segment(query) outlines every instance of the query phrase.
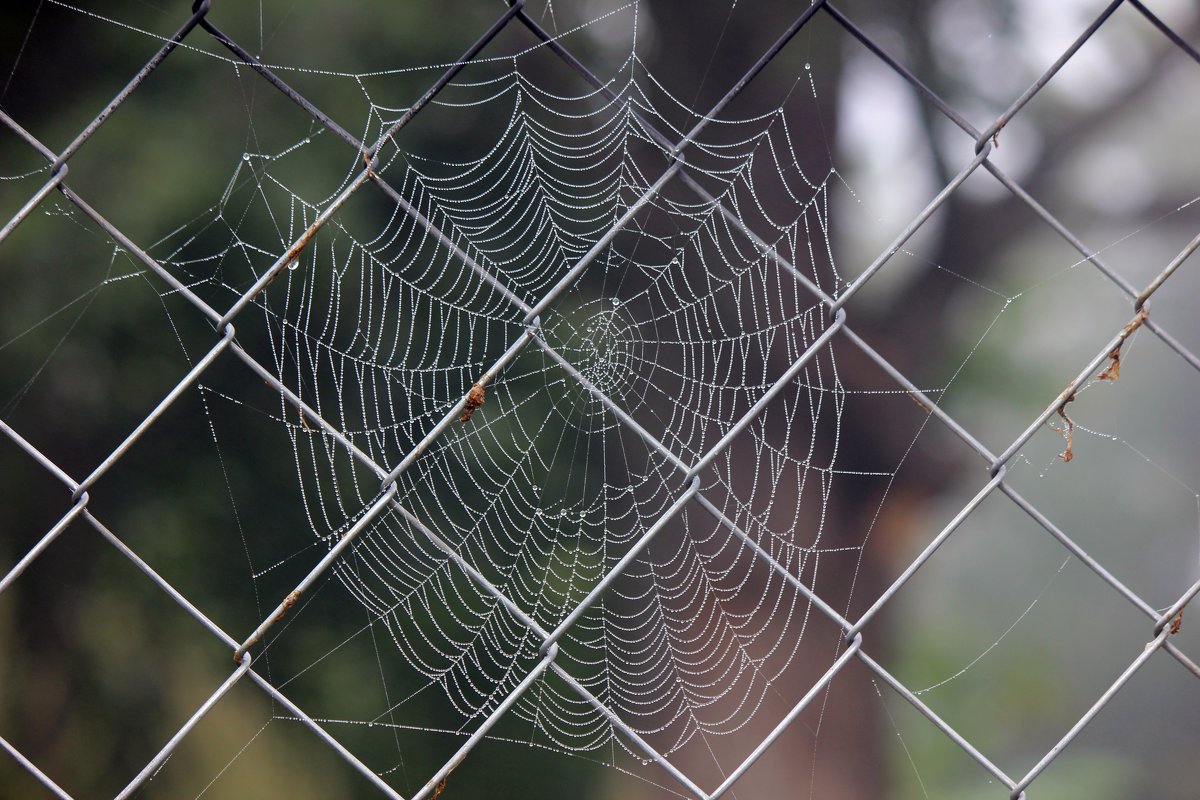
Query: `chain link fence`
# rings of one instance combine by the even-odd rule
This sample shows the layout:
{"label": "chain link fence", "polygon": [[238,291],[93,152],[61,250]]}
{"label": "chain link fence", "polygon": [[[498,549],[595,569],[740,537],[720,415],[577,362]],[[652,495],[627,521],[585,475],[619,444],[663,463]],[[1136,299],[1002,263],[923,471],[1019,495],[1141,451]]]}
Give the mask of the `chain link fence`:
{"label": "chain link fence", "polygon": [[[202,0],[121,91],[58,152],[1,110],[2,124],[45,159],[47,178],[0,229],[0,254],[16,230],[60,195],[159,282],[159,290],[183,299],[213,330],[212,346],[100,463],[76,473],[46,454],[35,437],[0,418],[0,432],[62,486],[70,507],[4,570],[0,593],[8,592],[45,555],[74,526],[84,525],[137,567],[143,579],[233,653],[226,681],[195,706],[187,720],[116,797],[138,794],[202,721],[238,685],[251,685],[330,748],[384,797],[404,796],[332,728],[297,704],[257,663],[256,650],[320,581],[329,577],[368,531],[388,514],[398,515],[508,615],[538,645],[535,664],[506,686],[451,756],[428,771],[410,798],[435,798],[445,789],[450,774],[537,683],[552,675],[612,726],[627,748],[661,771],[674,792],[710,799],[725,795],[851,664],[863,666],[973,760],[1014,799],[1036,794],[1039,778],[1151,659],[1169,659],[1196,678],[1200,667],[1177,643],[1186,607],[1200,589],[1198,580],[1163,610],[1136,592],[1008,480],[1012,462],[1039,431],[1057,423],[1067,443],[1061,459],[1071,460],[1075,391],[1091,380],[1117,378],[1123,349],[1138,332],[1149,332],[1193,369],[1200,369],[1200,359],[1150,314],[1149,300],[1173,279],[1200,244],[1198,235],[1144,285],[1133,285],[994,162],[993,156],[1005,130],[1121,6],[1142,16],[1200,69],[1200,53],[1139,0],[1113,0],[1035,82],[983,130],[974,126],[836,4],[821,1],[804,10],[681,138],[633,112],[645,137],[669,156],[665,166],[613,224],[539,296],[528,301],[457,244],[454,231],[443,231],[378,169],[385,149],[417,118],[441,113],[435,99],[503,32],[519,31],[600,94],[619,104],[620,95],[525,9],[523,1],[511,3],[455,62],[445,67],[416,102],[370,142],[347,130],[220,28],[221,4]],[[695,202],[712,206],[737,226],[738,216],[689,171],[690,146],[816,18],[837,24],[961,132],[962,167],[895,240],[841,290],[831,294],[752,231],[742,228],[748,246],[758,248],[808,290],[825,315],[817,336],[701,457],[690,460],[648,431],[621,402],[543,336],[542,321],[646,207],[667,189],[691,192]],[[1002,496],[1143,616],[1145,648],[1130,655],[1126,667],[1031,768],[1016,773],[960,732],[876,659],[867,627],[983,503]],[[560,663],[560,641],[684,511],[709,515],[731,534],[726,546],[750,553],[843,633],[844,645],[805,692],[719,784],[706,782],[681,767]],[[198,39],[213,40],[260,77],[263,89],[282,94],[362,160],[354,176],[234,302],[218,306],[185,277],[149,254],[150,247],[117,227],[71,186],[71,161],[177,51]],[[291,385],[238,340],[242,318],[295,263],[317,234],[357,195],[380,195],[453,252],[457,267],[485,284],[517,308],[524,330],[397,463],[380,463],[325,410],[311,405],[300,385]],[[854,330],[854,299],[972,176],[984,175],[1011,194],[1129,299],[1128,318],[1111,320],[1111,334],[1064,384],[1064,388],[1001,452],[994,452]],[[239,364],[246,381],[264,383],[284,400],[306,429],[317,431],[379,480],[371,502],[346,512],[352,520],[290,592],[263,600],[270,610],[252,630],[230,630],[214,622],[201,603],[168,580],[106,524],[96,506],[97,484],[185,397],[214,370]],[[942,426],[978,455],[986,481],[943,528],[921,537],[926,546],[862,613],[849,617],[727,514],[725,501],[703,485],[702,476],[798,377],[833,345],[855,349],[895,382],[892,388],[913,398],[934,425]],[[401,503],[398,480],[450,431],[485,406],[490,391],[526,351],[541,351],[600,403],[625,431],[675,470],[680,490],[602,577],[590,583],[573,610],[548,627],[465,552],[442,539],[427,519]],[[87,787],[65,788],[6,738],[11,732],[0,729],[0,747],[55,797],[92,796]],[[20,297],[5,296],[1,305],[20,304]]]}

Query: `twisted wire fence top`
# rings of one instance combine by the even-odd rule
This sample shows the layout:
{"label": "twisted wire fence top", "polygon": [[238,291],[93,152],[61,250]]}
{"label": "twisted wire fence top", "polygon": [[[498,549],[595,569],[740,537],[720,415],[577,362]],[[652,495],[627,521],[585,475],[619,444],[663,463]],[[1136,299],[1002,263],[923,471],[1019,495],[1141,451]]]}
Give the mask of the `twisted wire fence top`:
{"label": "twisted wire fence top", "polygon": [[[560,785],[710,798],[809,780],[799,794],[918,796],[1192,796],[1200,668],[1185,609],[1200,588],[1200,506],[1192,444],[1196,170],[1190,147],[1200,60],[1186,13],[1129,0],[1018,14],[1002,4],[926,9],[940,27],[925,38],[897,34],[890,14],[866,4],[818,2],[799,10],[590,5],[587,12],[515,2],[381,15],[438,33],[400,68],[339,70],[322,37],[359,10],[297,9],[302,41],[272,44],[286,21],[204,0],[139,20],[51,2],[22,19],[0,108],[4,146],[0,294],[5,528],[0,558],[0,740],[15,793],[64,797],[342,791],[396,798],[446,797],[458,786],[528,793]],[[1031,75],[985,57],[1006,15],[1036,22]],[[71,81],[50,92],[51,46],[119,64],[120,86],[68,64]],[[105,698],[120,736],[67,722],[89,695]],[[1139,132],[1086,137],[1158,91]],[[1139,183],[1133,157],[1163,159],[1177,186]],[[106,573],[122,605],[86,593]],[[937,237],[961,243],[941,260],[925,258]],[[1116,750],[1109,772],[1075,755]],[[962,104],[963,87],[985,86],[992,95]],[[112,663],[72,661],[92,646]],[[71,769],[67,753],[104,768]],[[843,170],[840,146],[864,162]],[[1033,644],[1003,657],[1023,632]],[[871,163],[894,169],[872,184]]]}

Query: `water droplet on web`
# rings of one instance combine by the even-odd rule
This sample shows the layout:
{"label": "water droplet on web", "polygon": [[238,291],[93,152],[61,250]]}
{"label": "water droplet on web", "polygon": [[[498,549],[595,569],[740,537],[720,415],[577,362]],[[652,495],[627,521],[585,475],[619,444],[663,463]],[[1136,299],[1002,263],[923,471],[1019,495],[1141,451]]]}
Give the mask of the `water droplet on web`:
{"label": "water droplet on web", "polygon": [[807,72],[807,70],[811,70],[811,65],[808,61],[804,64],[804,68]]}
{"label": "water droplet on web", "polygon": [[620,306],[621,302],[619,299],[613,298],[612,303],[613,307]]}
{"label": "water droplet on web", "polygon": [[299,266],[299,262],[297,258],[288,264],[289,271],[295,271]]}

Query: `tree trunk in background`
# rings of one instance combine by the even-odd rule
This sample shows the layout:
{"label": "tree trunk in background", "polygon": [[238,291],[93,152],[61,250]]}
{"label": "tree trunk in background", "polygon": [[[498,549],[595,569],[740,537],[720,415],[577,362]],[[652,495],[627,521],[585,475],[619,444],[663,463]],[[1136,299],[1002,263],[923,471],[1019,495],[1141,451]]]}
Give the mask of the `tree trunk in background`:
{"label": "tree trunk in background", "polygon": [[[730,796],[862,799],[885,797],[886,776],[879,701],[866,670],[852,662],[732,789]],[[800,7],[765,11],[760,15],[672,0],[649,6],[657,36],[648,59],[649,69],[682,101],[700,112],[710,108],[789,25]],[[746,89],[727,116],[762,114],[778,107],[791,91],[807,92],[804,64],[821,76],[818,119],[812,102],[788,103],[787,123],[792,131],[803,131],[807,140],[820,139],[811,132],[822,131],[830,150],[836,152],[838,74],[842,66],[835,42],[810,36],[805,28]],[[819,585],[824,600],[852,618],[859,613],[882,591],[890,578],[879,562],[877,554],[891,550],[880,539],[907,536],[900,509],[910,509],[928,489],[898,482],[890,491],[884,517],[875,523],[874,543],[864,551],[862,560],[831,558],[821,563]],[[840,635],[829,636],[830,626],[819,625],[815,635],[803,639],[797,662],[774,687],[778,700],[764,710],[772,723],[752,724],[719,744],[723,753],[739,753],[735,760],[721,762],[726,774],[770,731],[770,726],[809,690],[842,650]],[[822,547],[859,547],[880,502],[854,481],[835,487],[827,512]],[[877,447],[876,431],[845,431],[841,459],[866,460],[858,449],[870,449],[870,462],[894,465],[902,449]],[[795,153],[807,175],[822,176],[829,170],[829,151],[821,149]],[[759,197],[777,218],[787,218],[795,202],[780,190]],[[733,473],[756,474],[758,466],[749,448],[732,449]],[[877,385],[876,377],[855,379],[860,363],[842,361],[839,347],[839,367],[846,385]],[[686,774],[712,774],[712,759],[690,761],[672,760]],[[804,461],[807,438],[796,436],[791,457]],[[869,642],[876,656],[887,646],[876,637]],[[675,796],[646,788],[643,798]],[[769,370],[778,375],[791,364],[775,363]],[[780,484],[775,491],[794,494],[795,487]],[[885,431],[890,421],[880,417],[874,424]],[[665,775],[661,779],[675,791],[679,788]],[[778,235],[759,230],[768,241]],[[627,783],[618,792],[629,797]],[[816,268],[825,273],[830,265],[820,264]],[[917,468],[910,474],[928,474]]]}

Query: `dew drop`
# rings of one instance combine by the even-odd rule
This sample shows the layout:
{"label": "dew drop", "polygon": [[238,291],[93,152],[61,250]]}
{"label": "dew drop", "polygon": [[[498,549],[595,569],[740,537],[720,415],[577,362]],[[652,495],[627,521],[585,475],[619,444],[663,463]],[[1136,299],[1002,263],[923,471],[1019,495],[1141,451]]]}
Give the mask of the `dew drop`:
{"label": "dew drop", "polygon": [[295,271],[299,266],[299,262],[297,258],[289,263],[288,267],[289,271]]}
{"label": "dew drop", "polygon": [[807,70],[811,70],[811,65],[808,61],[804,64],[804,68],[807,72]]}

